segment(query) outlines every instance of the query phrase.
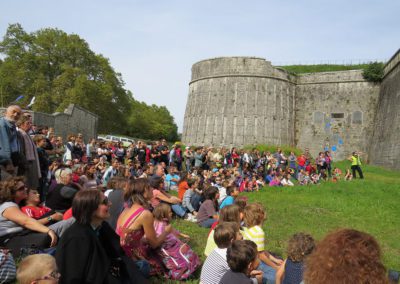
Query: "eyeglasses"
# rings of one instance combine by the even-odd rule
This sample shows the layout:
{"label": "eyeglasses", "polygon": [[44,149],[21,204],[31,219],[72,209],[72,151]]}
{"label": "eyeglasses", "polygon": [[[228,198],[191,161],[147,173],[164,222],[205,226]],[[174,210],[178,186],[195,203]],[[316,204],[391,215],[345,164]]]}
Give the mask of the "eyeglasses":
{"label": "eyeglasses", "polygon": [[61,274],[56,270],[54,271],[53,271],[49,274],[44,276],[41,278],[35,280],[33,281],[48,280],[59,280],[61,276]]}
{"label": "eyeglasses", "polygon": [[100,204],[101,205],[107,205],[105,206],[109,205],[109,201],[108,197],[105,197]]}

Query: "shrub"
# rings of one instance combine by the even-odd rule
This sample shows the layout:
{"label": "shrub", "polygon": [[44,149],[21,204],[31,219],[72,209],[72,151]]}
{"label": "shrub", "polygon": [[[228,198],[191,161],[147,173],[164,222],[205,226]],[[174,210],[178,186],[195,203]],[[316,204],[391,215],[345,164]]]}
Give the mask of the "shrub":
{"label": "shrub", "polygon": [[384,64],[381,62],[371,62],[365,67],[362,74],[365,80],[370,81],[368,82],[378,83],[382,81],[384,73]]}

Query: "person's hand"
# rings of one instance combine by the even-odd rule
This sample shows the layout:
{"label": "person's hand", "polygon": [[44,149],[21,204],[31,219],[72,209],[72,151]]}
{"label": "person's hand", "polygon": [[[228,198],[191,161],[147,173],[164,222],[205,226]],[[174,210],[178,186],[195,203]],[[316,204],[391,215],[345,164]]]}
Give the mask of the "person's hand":
{"label": "person's hand", "polygon": [[253,278],[256,278],[259,284],[263,283],[262,282],[263,274],[263,272],[259,270],[253,270],[250,272],[250,276]]}
{"label": "person's hand", "polygon": [[193,211],[192,214],[195,216],[197,216],[198,212],[197,211]]}
{"label": "person's hand", "polygon": [[63,220],[63,214],[59,212],[57,212],[53,214],[52,213],[51,218],[54,220],[59,221]]}
{"label": "person's hand", "polygon": [[182,238],[183,238],[187,241],[191,240],[190,239],[190,236],[182,233],[180,234]]}
{"label": "person's hand", "polygon": [[53,247],[57,245],[58,238],[54,231],[50,229],[47,233],[51,239],[51,242],[50,247]]}

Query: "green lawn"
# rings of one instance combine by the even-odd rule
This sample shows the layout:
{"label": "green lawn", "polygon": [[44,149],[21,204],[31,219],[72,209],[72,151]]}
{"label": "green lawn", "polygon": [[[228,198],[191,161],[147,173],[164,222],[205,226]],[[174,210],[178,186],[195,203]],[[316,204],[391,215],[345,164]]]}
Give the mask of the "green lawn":
{"label": "green lawn", "polygon": [[[267,187],[256,193],[246,193],[250,202],[260,201],[265,207],[268,217],[263,227],[267,237],[267,249],[285,257],[286,242],[291,235],[297,232],[306,232],[312,234],[317,241],[329,232],[337,228],[354,228],[371,234],[378,240],[383,251],[383,259],[387,268],[400,270],[400,173],[372,166],[363,166],[365,180],[342,181],[337,183],[327,182],[314,186],[298,186],[291,188],[271,188]],[[203,251],[205,246],[208,230],[191,223],[181,220],[176,220],[174,224],[176,228],[192,237],[191,244],[193,249],[204,259]],[[347,161],[336,164],[341,168],[348,167]],[[197,279],[188,283],[198,283]],[[160,280],[155,279],[154,283],[158,283]],[[195,276],[199,278],[199,271]]]}

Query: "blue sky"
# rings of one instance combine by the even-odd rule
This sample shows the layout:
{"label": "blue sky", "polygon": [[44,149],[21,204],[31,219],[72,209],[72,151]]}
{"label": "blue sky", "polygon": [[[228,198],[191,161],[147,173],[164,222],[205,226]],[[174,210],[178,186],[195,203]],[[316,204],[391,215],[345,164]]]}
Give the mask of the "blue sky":
{"label": "blue sky", "polygon": [[92,50],[107,57],[116,71],[121,73],[127,88],[132,91],[136,99],[151,104],[165,105],[173,115],[181,132],[186,103],[192,63],[203,59],[220,56],[255,56],[262,57],[277,64],[288,63],[317,63],[329,61],[340,62],[354,60],[389,59],[400,46],[400,23],[398,16],[400,9],[400,1],[396,0],[298,1],[291,0],[271,1],[208,1],[173,0],[169,1],[101,0],[0,0],[0,35],[4,35],[9,23],[20,23],[28,33],[46,27],[58,28],[68,33],[78,34],[88,42]]}

